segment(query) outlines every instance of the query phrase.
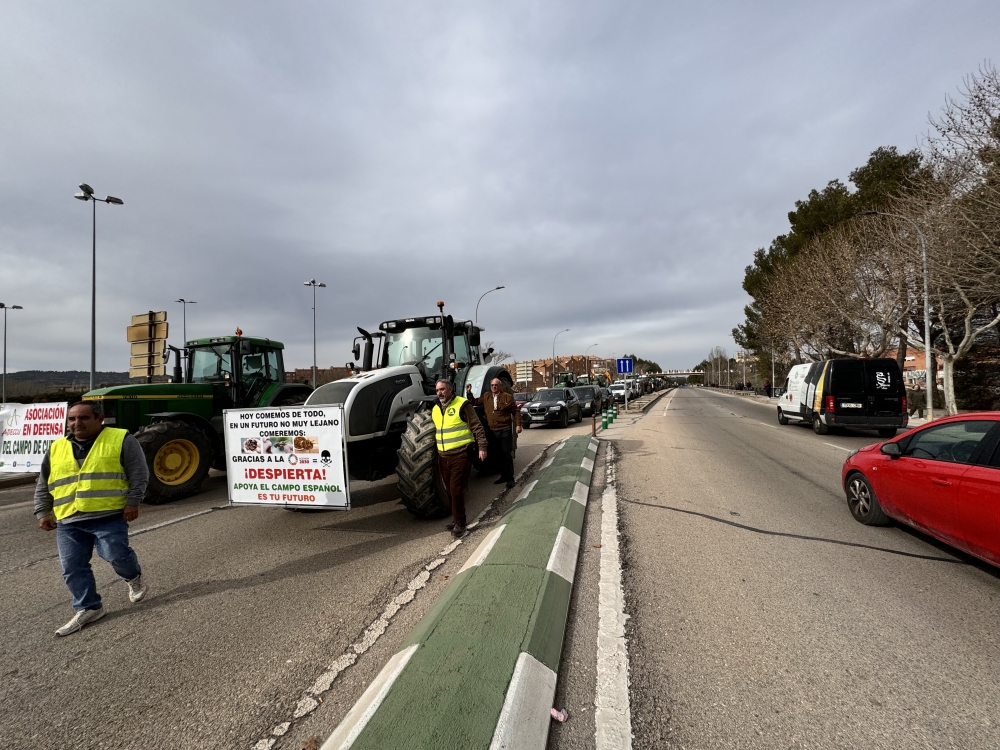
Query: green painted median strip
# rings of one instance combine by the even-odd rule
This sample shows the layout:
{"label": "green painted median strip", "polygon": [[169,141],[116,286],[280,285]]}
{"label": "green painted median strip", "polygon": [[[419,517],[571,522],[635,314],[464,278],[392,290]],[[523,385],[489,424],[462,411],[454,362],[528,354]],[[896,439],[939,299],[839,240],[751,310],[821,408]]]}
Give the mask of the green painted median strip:
{"label": "green painted median strip", "polygon": [[[406,641],[401,652],[416,647],[390,681],[377,692],[374,683],[324,746],[324,750],[347,747],[381,750],[385,748],[424,748],[464,750],[499,746],[531,724],[533,733],[547,732],[550,695],[538,698],[549,705],[533,706],[531,690],[518,692],[512,677],[519,659],[531,662],[518,673],[552,675],[542,681],[554,691],[572,588],[572,580],[597,443],[586,437],[573,437],[564,442],[536,475],[537,484],[502,518],[483,544],[493,544],[481,562],[459,573]],[[502,743],[499,739],[498,721],[506,727]]]}

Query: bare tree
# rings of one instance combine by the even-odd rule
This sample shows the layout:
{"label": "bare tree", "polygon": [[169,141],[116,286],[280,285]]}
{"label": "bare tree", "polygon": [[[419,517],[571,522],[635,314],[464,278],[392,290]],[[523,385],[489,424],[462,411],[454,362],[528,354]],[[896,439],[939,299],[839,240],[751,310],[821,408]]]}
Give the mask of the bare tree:
{"label": "bare tree", "polygon": [[[513,359],[512,353],[502,349],[494,349],[491,356],[491,362],[498,364],[501,364]],[[494,343],[493,341],[489,341],[481,348],[485,352],[492,348]]]}
{"label": "bare tree", "polygon": [[[935,180],[903,207],[921,227],[927,240],[928,274],[933,322],[932,348],[943,364],[944,393],[947,413],[957,413],[954,389],[954,364],[966,356],[979,337],[1000,325],[1000,136],[1000,74],[988,64],[967,79],[960,99],[948,98],[940,118],[931,121],[935,131],[928,139],[928,150]],[[915,246],[912,242],[908,246],[912,256]]]}

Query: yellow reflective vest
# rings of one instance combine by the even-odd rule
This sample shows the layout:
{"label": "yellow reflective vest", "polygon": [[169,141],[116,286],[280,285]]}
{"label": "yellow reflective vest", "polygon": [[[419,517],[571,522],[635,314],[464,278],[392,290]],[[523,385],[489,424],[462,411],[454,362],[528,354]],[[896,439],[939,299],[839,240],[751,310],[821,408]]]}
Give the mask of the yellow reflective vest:
{"label": "yellow reflective vest", "polygon": [[471,443],[475,442],[475,438],[467,423],[462,420],[460,414],[461,408],[466,402],[465,398],[456,396],[445,408],[444,414],[439,403],[435,405],[432,411],[432,417],[436,430],[436,442],[438,452],[448,451],[463,447]]}
{"label": "yellow reflective vest", "polygon": [[50,447],[48,489],[54,500],[53,512],[58,521],[77,513],[117,510],[125,508],[129,486],[121,461],[121,450],[127,430],[105,427],[99,434],[81,466],[74,456],[72,446],[68,438],[64,437],[53,442]]}

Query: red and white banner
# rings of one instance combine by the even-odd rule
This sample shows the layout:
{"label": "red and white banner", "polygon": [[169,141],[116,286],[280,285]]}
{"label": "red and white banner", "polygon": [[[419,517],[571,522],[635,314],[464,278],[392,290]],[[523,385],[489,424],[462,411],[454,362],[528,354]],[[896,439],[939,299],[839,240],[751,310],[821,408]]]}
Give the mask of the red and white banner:
{"label": "red and white banner", "polygon": [[29,472],[39,472],[42,460],[48,451],[50,444],[65,434],[68,402],[19,405],[7,404],[0,413],[3,429],[0,445],[0,472],[24,473]]}

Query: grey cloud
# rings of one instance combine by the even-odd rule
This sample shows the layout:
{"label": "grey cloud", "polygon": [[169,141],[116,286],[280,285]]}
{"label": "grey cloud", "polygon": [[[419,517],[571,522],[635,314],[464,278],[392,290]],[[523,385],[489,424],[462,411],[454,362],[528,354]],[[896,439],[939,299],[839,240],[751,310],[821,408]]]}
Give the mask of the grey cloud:
{"label": "grey cloud", "polygon": [[8,7],[0,31],[0,105],[5,113],[0,151],[0,301],[27,307],[11,324],[11,368],[87,368],[89,348],[90,207],[71,199],[80,180],[125,199],[124,207],[98,206],[100,369],[122,369],[127,355],[123,329],[130,313],[167,308],[179,342],[179,296],[199,300],[189,316],[190,337],[242,330],[286,341],[289,366],[311,361],[311,295],[301,282],[314,276],[330,285],[319,294],[321,364],[343,363],[356,325],[430,311],[441,297],[456,316],[471,317],[479,294],[498,283],[508,288],[484,299],[479,318],[497,344],[523,358],[548,356],[556,330],[561,352],[580,351],[598,341],[600,355],[634,350],[672,368],[694,364],[715,344],[725,345],[746,301],[739,284],[754,249],[786,229],[785,214],[807,191],[858,166],[877,145],[913,146],[931,111],[992,51],[1000,9],[987,2],[940,5],[918,1],[872,5],[858,2],[831,6],[733,2],[689,7],[659,3],[202,3],[73,5],[44,3]]}

